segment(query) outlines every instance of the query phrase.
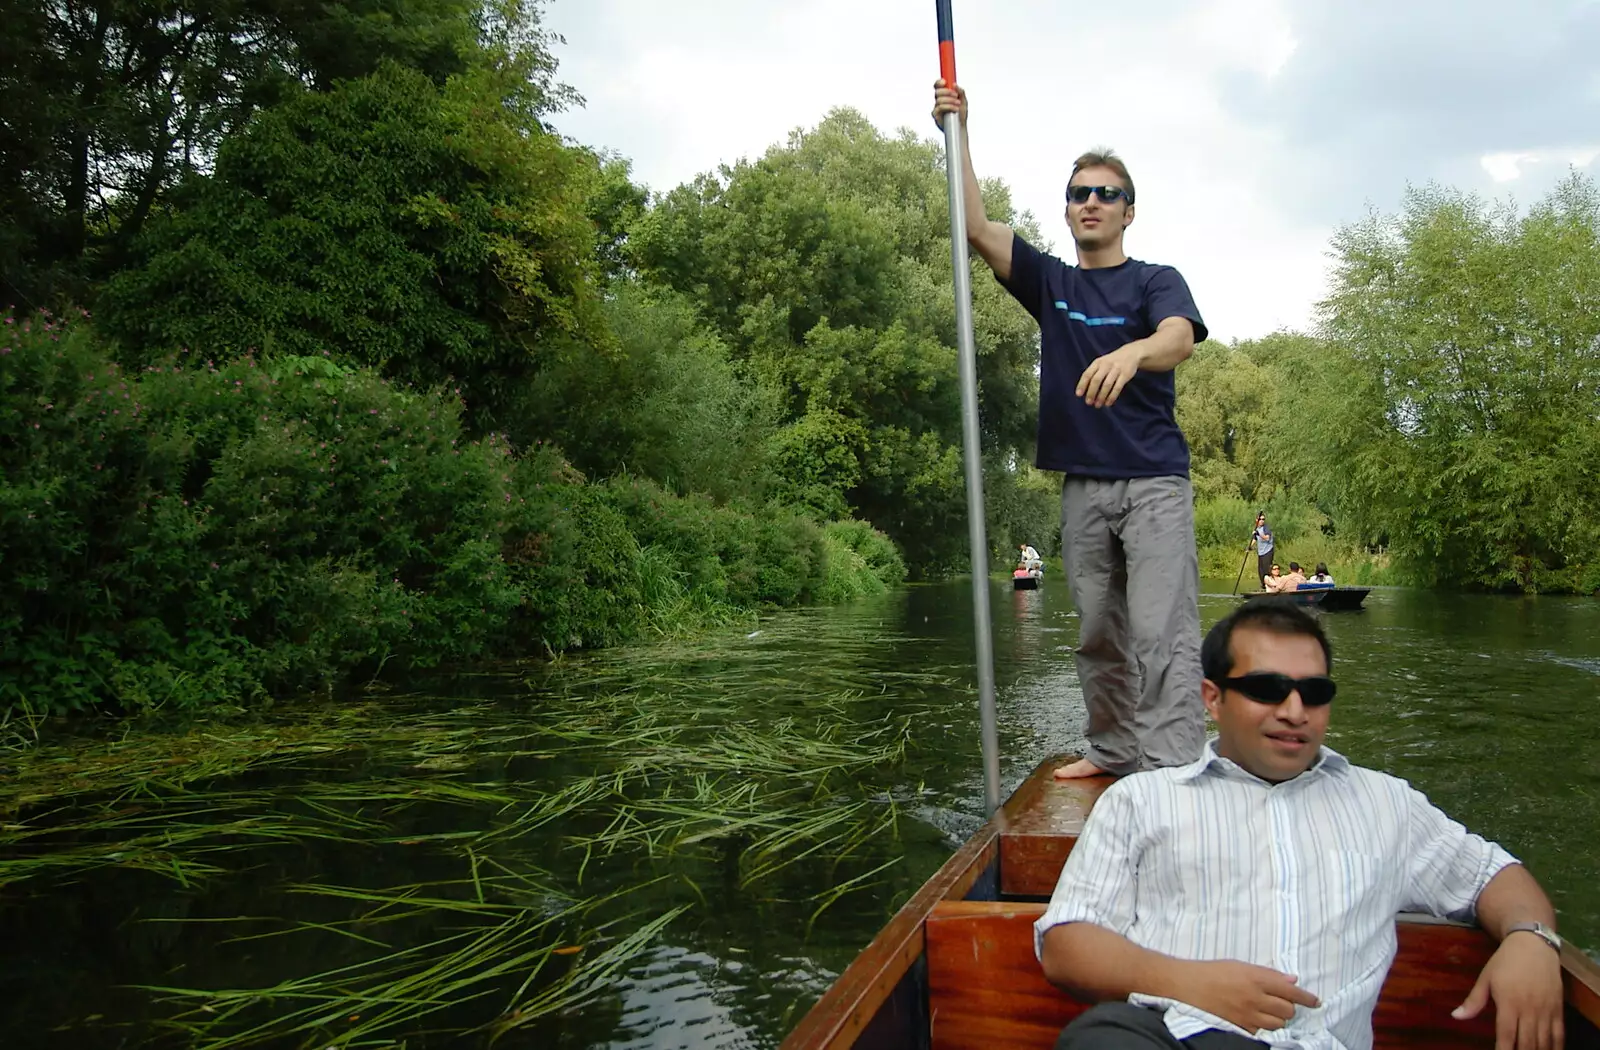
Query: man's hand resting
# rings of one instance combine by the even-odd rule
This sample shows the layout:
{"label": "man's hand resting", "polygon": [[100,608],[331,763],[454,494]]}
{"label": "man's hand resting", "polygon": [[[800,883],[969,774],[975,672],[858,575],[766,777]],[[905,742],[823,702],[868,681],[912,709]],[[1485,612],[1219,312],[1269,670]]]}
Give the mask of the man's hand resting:
{"label": "man's hand resting", "polygon": [[1506,937],[1484,968],[1466,1000],[1451,1014],[1459,1020],[1477,1017],[1492,998],[1496,1011],[1496,1050],[1560,1050],[1564,1041],[1562,977],[1559,954],[1532,934],[1513,934]]}
{"label": "man's hand resting", "polygon": [[1236,961],[1186,962],[1182,973],[1183,993],[1177,999],[1235,1024],[1247,1032],[1280,1029],[1292,1017],[1296,1004],[1314,1008],[1320,1004],[1318,998],[1296,984],[1297,978],[1272,969]]}

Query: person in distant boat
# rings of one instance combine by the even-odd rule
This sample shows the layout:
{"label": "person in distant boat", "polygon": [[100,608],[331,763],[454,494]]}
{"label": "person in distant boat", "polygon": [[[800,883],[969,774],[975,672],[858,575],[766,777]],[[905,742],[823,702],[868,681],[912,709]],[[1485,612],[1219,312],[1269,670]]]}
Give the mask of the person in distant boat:
{"label": "person in distant boat", "polygon": [[[1123,773],[1192,761],[1204,744],[1204,716],[1200,701],[1198,581],[1189,449],[1175,418],[1175,369],[1208,334],[1187,284],[1176,269],[1127,258],[1123,234],[1135,217],[1135,188],[1125,163],[1109,150],[1085,153],[1075,161],[1066,186],[1065,218],[1075,243],[1075,265],[1035,248],[1009,226],[989,220],[969,150],[963,162],[967,238],[1001,283],[1040,324],[1041,350],[1037,467],[1062,472],[1062,555],[1079,624],[1076,662],[1087,714],[1085,756],[1054,771],[1061,779]],[[965,92],[935,81],[933,120],[956,112],[964,128],[969,114]]]}
{"label": "person in distant boat", "polygon": [[1499,846],[1469,832],[1401,778],[1357,766],[1323,744],[1335,693],[1330,645],[1317,619],[1284,598],[1251,599],[1213,627],[1203,643],[1204,701],[1220,732],[1200,759],[1188,765],[1134,774],[1109,786],[1093,807],[1035,932],[1036,951],[1049,981],[1096,1004],[1064,1029],[1056,1050],[1242,1050],[1272,1045],[1317,1050],[1371,1050],[1373,1010],[1396,951],[1395,913],[1412,909],[1476,922],[1500,944],[1453,1017],[1470,1020],[1494,1002],[1499,1050],[1552,1050],[1562,1045],[1563,998],[1560,944],[1551,903],[1526,868]]}
{"label": "person in distant boat", "polygon": [[1277,589],[1279,593],[1291,592],[1307,581],[1299,563],[1292,560],[1289,565],[1289,572],[1281,577]]}
{"label": "person in distant boat", "polygon": [[1258,557],[1258,578],[1264,579],[1269,573],[1274,551],[1274,540],[1263,509],[1258,514],[1251,541],[1255,547]]}
{"label": "person in distant boat", "polygon": [[1031,572],[1035,570],[1042,570],[1043,561],[1037,550],[1029,544],[1025,543],[1020,546],[1020,556],[1021,566]]}
{"label": "person in distant boat", "polygon": [[1280,590],[1283,578],[1281,567],[1277,564],[1272,564],[1267,574],[1263,578],[1263,589],[1270,593],[1275,593]]}
{"label": "person in distant boat", "polygon": [[1313,575],[1307,579],[1307,584],[1318,587],[1335,587],[1335,582],[1329,573],[1325,563],[1319,562],[1316,566]]}

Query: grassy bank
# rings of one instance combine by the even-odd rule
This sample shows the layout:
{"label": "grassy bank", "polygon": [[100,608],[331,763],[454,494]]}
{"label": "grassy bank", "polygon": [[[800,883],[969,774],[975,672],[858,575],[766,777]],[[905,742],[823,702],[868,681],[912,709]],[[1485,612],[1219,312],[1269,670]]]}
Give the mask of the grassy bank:
{"label": "grassy bank", "polygon": [[881,590],[904,576],[904,565],[890,540],[857,521],[826,524],[782,504],[723,505],[630,477],[591,483],[545,445],[516,451],[500,435],[471,436],[454,392],[409,390],[321,357],[250,357],[219,365],[189,351],[133,374],[121,370],[82,322],[38,316],[5,319],[0,368],[0,712],[193,710],[244,705],[364,681],[385,667],[420,667],[603,646],[739,620],[761,607],[841,600]]}
{"label": "grassy bank", "polygon": [[[1336,582],[1341,585],[1403,585],[1405,581],[1392,566],[1386,553],[1362,550],[1327,537],[1305,537],[1291,544],[1278,545],[1276,556],[1286,572],[1290,561],[1298,561],[1307,574],[1319,563],[1325,563]],[[1199,548],[1201,578],[1233,580],[1240,573],[1241,561],[1246,555],[1242,545],[1232,547],[1215,545]],[[1257,566],[1256,557],[1252,547],[1239,589],[1247,590]]]}
{"label": "grassy bank", "polygon": [[1280,499],[1268,502],[1263,508],[1232,497],[1197,501],[1194,514],[1201,578],[1234,580],[1246,560],[1241,590],[1249,590],[1257,566],[1253,546],[1247,547],[1258,510],[1265,509],[1275,537],[1275,559],[1286,571],[1290,561],[1298,561],[1308,574],[1317,563],[1325,563],[1337,583],[1355,585],[1397,585],[1406,583],[1384,552],[1367,549],[1327,531],[1328,519],[1314,507],[1298,500]]}

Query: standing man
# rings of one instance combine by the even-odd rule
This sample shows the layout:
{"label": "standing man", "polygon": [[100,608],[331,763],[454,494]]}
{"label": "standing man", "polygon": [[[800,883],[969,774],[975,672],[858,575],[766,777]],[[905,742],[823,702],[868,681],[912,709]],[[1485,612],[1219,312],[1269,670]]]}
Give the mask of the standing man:
{"label": "standing man", "polygon": [[1252,537],[1258,556],[1258,577],[1264,586],[1272,563],[1275,542],[1263,510],[1258,515]]}
{"label": "standing man", "polygon": [[[1198,608],[1198,571],[1188,446],[1176,422],[1174,370],[1208,334],[1185,282],[1175,269],[1129,259],[1123,252],[1123,233],[1134,219],[1134,184],[1123,162],[1112,153],[1086,153],[1075,162],[1068,184],[1065,216],[1076,245],[1076,266],[1036,249],[1006,225],[988,220],[968,149],[964,162],[967,238],[1001,283],[1040,322],[1042,355],[1036,465],[1065,473],[1062,497],[1063,558],[1080,625],[1077,666],[1087,709],[1087,755],[1054,771],[1062,779],[1186,764],[1200,757],[1204,743]],[[935,81],[934,120],[956,111],[966,126],[966,92]]]}

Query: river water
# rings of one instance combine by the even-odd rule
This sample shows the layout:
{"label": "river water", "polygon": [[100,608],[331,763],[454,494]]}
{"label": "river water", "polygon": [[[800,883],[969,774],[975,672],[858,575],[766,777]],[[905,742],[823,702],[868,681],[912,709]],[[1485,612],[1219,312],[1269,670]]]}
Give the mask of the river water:
{"label": "river water", "polygon": [[[489,869],[602,898],[587,922],[616,921],[611,936],[680,908],[656,938],[583,1005],[510,1030],[496,1046],[639,1049],[773,1047],[898,906],[983,819],[967,582],[911,586],[856,605],[778,613],[739,634],[429,683],[428,697],[392,697],[397,712],[473,711],[474,727],[445,748],[431,729],[426,757],[375,738],[353,753],[331,747],[329,759],[298,757],[234,776],[218,811],[267,797],[377,828],[364,842],[346,834],[186,855],[178,843],[131,866],[121,849],[90,865],[0,885],[0,1018],[6,1046],[113,1047],[191,1045],[482,1047],[488,1036],[460,1031],[483,1020],[448,1010],[370,1041],[239,1034],[250,1026],[172,1029],[175,1015],[215,1020],[221,1000],[195,1010],[156,988],[261,988],[356,961],[381,939],[382,918],[306,892],[306,885],[383,888],[445,885],[466,835],[472,878],[451,883],[481,903]],[[1527,863],[1554,897],[1564,932],[1581,945],[1600,946],[1600,708],[1600,603],[1581,599],[1473,596],[1377,588],[1360,612],[1326,614],[1340,688],[1328,741],[1355,761],[1406,777],[1467,826],[1501,842]],[[634,812],[628,805],[537,820],[517,816],[521,790],[552,793],[617,769],[622,746],[573,724],[627,706],[605,731],[676,748],[641,753],[680,763],[689,738],[664,737],[652,711],[699,723],[697,798],[727,800],[747,780],[755,807],[846,814],[859,830],[844,848],[775,847],[776,871],[761,869],[762,828],[661,842],[646,836],[607,852],[629,826],[693,808],[678,788]],[[1063,584],[1015,594],[997,581],[993,594],[1003,785],[1009,792],[1044,756],[1081,747],[1082,701],[1071,659],[1077,623]],[[849,730],[843,748],[902,741],[903,755],[820,777],[834,717]],[[508,711],[521,723],[560,720],[565,742],[508,745]],[[148,788],[116,805],[160,814],[200,796]],[[738,726],[773,732],[791,755],[766,754],[736,739]],[[1223,580],[1200,600],[1204,627],[1235,606]],[[293,994],[254,1006],[252,1025],[297,1003]],[[451,919],[428,920],[429,936],[451,934]],[[86,831],[33,850],[82,845]],[[283,937],[258,924],[296,922]],[[408,783],[436,793],[404,799]],[[208,858],[209,869],[181,867],[194,856]]]}

